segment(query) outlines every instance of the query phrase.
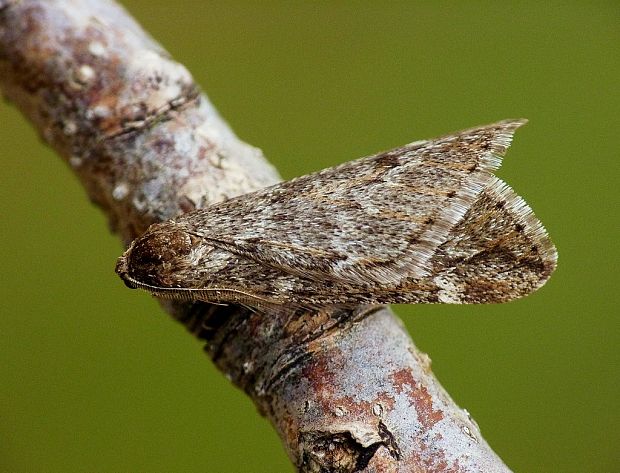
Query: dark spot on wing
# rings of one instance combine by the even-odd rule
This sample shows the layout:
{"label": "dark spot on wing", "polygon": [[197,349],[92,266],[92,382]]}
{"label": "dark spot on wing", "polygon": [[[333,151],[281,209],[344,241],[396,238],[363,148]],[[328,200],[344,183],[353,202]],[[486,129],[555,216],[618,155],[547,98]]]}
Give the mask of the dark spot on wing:
{"label": "dark spot on wing", "polygon": [[390,152],[377,156],[376,161],[377,165],[388,168],[393,168],[400,165],[399,154],[395,154]]}

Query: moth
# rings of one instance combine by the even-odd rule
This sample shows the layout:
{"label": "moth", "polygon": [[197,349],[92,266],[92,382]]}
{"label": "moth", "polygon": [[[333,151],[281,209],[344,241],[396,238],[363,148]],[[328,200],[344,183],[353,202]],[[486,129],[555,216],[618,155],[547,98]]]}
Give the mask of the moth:
{"label": "moth", "polygon": [[203,208],[151,226],[142,236],[136,239],[118,260],[116,271],[129,287],[142,289],[157,297],[217,303],[236,303],[256,308],[289,305],[311,307],[341,305],[405,303],[449,303],[460,304],[505,302],[527,295],[545,284],[556,266],[557,252],[545,229],[522,198],[492,173],[499,167],[515,130],[527,120],[507,120],[424,141],[418,141],[389,151],[355,160]]}

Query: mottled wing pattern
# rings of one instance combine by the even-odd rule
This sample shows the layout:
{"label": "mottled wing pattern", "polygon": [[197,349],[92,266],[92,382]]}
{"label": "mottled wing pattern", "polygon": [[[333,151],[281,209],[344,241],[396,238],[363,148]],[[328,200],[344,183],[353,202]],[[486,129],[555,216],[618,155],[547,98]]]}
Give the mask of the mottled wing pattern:
{"label": "mottled wing pattern", "polygon": [[[283,271],[274,267],[259,265],[249,257],[235,257],[227,251],[219,249],[210,255],[211,261],[227,261],[218,271],[209,275],[219,288],[231,291],[220,298],[255,306],[270,307],[281,304],[315,307],[327,305],[406,303],[456,303],[460,304],[506,302],[533,292],[545,283],[555,268],[557,256],[555,249],[542,226],[522,199],[500,180],[494,177],[458,224],[451,229],[445,241],[439,247],[431,259],[431,276],[420,278],[407,277],[397,284],[383,285],[326,280],[322,281]],[[207,291],[203,296],[205,300],[214,300],[213,292]],[[209,287],[198,279],[197,286]],[[186,295],[190,299],[196,297],[196,293]],[[248,286],[249,292],[237,290]]]}
{"label": "mottled wing pattern", "polygon": [[495,176],[464,217],[451,231],[449,237],[438,249],[432,260],[434,277],[430,280],[437,286],[437,301],[449,303],[467,303],[504,302],[521,297],[536,290],[546,282],[556,267],[557,252],[546,231],[524,200],[502,181]]}
{"label": "mottled wing pattern", "polygon": [[179,224],[184,225],[215,246],[285,272],[323,282],[327,279],[342,283],[355,284],[371,283],[394,286],[405,279],[426,277],[430,275],[432,257],[439,246],[446,241],[450,229],[460,220],[486,186],[510,143],[514,131],[524,120],[513,120],[468,130],[433,140],[414,143],[407,146],[347,163],[224,202],[176,219]]}
{"label": "mottled wing pattern", "polygon": [[491,172],[498,167],[515,130],[524,121],[514,120],[469,130],[437,139],[413,144],[290,181],[152,226],[144,235],[136,240],[119,260],[116,270],[129,286],[142,288],[160,297],[215,302],[230,302],[273,309],[279,305],[311,307],[335,305],[399,303],[473,303],[504,302],[529,294],[544,284],[555,268],[557,253],[547,234],[526,203]]}

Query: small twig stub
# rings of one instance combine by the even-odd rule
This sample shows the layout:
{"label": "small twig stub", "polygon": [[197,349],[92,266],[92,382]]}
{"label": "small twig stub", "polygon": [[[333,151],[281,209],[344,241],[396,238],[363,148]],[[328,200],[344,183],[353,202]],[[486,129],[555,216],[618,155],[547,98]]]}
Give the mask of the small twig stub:
{"label": "small twig stub", "polygon": [[557,253],[545,230],[526,203],[494,174],[511,141],[514,132],[526,120],[508,120],[413,144],[360,159],[219,203],[150,227],[144,235],[134,241],[117,263],[117,272],[129,286],[144,289],[159,297],[268,307],[286,304],[312,307],[336,304],[431,303],[476,303],[505,302],[535,291],[547,281],[556,266]]}

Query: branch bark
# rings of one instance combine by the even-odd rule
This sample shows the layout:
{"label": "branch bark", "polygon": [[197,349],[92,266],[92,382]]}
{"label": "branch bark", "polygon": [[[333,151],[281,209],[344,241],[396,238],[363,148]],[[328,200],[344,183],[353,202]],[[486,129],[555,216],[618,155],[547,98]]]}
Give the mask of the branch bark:
{"label": "branch bark", "polygon": [[[152,224],[202,206],[278,182],[279,177],[260,151],[239,140],[194,83],[190,74],[155,43],[123,9],[111,0],[0,0],[0,85],[5,97],[15,104],[79,177],[91,200],[107,214],[112,229],[127,244]],[[505,472],[510,471],[484,441],[475,422],[453,402],[431,372],[429,357],[417,350],[400,322],[387,307],[363,307],[347,312],[294,313],[284,310],[271,314],[252,313],[234,306],[162,302],[163,307],[197,337],[207,342],[206,351],[219,369],[247,394],[278,431],[295,466],[302,472]]]}

